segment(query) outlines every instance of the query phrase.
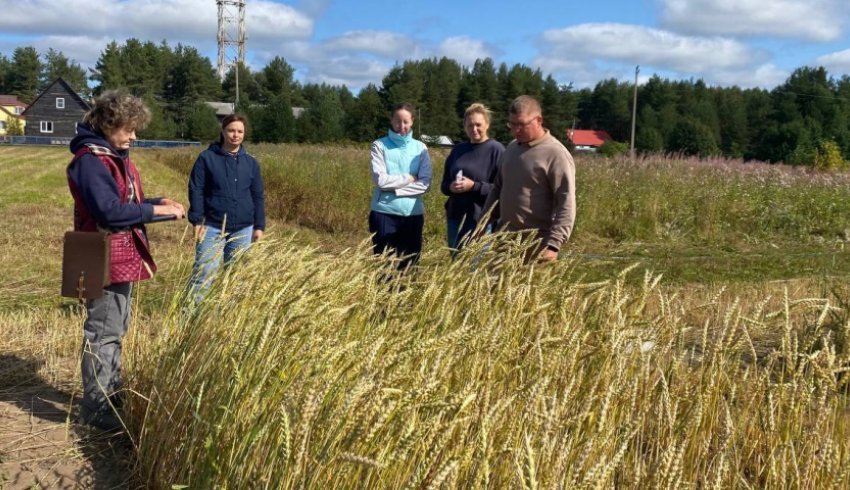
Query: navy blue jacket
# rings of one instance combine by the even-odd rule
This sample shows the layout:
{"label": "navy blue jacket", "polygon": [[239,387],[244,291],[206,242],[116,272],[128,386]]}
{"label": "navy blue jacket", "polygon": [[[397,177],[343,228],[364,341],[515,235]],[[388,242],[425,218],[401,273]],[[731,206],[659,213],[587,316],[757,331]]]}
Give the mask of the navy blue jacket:
{"label": "navy blue jacket", "polygon": [[[499,171],[499,160],[505,148],[502,144],[495,140],[489,139],[483,143],[475,144],[468,141],[454,146],[445,163],[443,177],[441,183],[441,192],[449,197],[445,204],[447,217],[453,219],[465,219],[477,223],[483,213],[483,206],[492,188],[495,178]],[[450,192],[450,185],[454,182],[457,171],[462,171],[464,176],[474,181],[473,187],[469,192],[457,194]]]}
{"label": "navy blue jacket", "polygon": [[189,202],[188,220],[195,225],[205,224],[218,228],[224,224],[226,233],[234,232],[249,226],[261,230],[265,230],[264,195],[263,183],[258,162],[247,153],[243,144],[235,155],[228,153],[217,142],[212,144],[199,155],[191,172],[188,186]]}
{"label": "navy blue jacket", "polygon": [[[122,204],[117,183],[102,162],[94,155],[87,153],[68,167],[68,175],[74,182],[79,190],[87,208],[100,227],[111,229],[121,229],[151,221],[153,217],[153,205],[159,204],[161,198],[147,199],[141,204],[134,202]],[[91,127],[83,123],[77,123],[77,134],[71,141],[69,146],[71,153],[76,154],[86,143],[105,147],[126,161],[129,157],[129,150],[115,150],[102,134],[93,131]]]}

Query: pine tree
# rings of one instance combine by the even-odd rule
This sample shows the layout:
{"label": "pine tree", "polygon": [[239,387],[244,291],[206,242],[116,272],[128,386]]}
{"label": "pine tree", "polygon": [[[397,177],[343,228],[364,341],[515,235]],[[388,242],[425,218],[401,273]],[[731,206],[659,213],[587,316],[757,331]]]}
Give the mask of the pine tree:
{"label": "pine tree", "polygon": [[339,96],[338,89],[324,84],[319,85],[308,85],[304,87],[304,93],[308,101],[307,108],[298,120],[299,136],[300,141],[315,143],[341,140],[344,134],[342,105]]}
{"label": "pine tree", "polygon": [[218,101],[220,97],[221,87],[217,74],[208,58],[201,56],[195,48],[178,45],[175,49],[171,65],[166,76],[165,93],[165,100],[169,108],[169,112],[186,137],[190,123],[189,118],[197,118],[198,102]]}
{"label": "pine tree", "polygon": [[39,93],[40,85],[40,78],[42,70],[42,64],[38,53],[34,47],[19,47],[14,50],[10,69],[6,78],[6,89],[24,103],[28,104],[34,100]]}
{"label": "pine tree", "polygon": [[424,99],[423,77],[418,63],[413,61],[405,61],[402,66],[395,65],[384,78],[382,84],[381,94],[385,106],[390,107],[402,103],[408,103],[414,105],[414,107],[419,107]]}
{"label": "pine tree", "polygon": [[265,101],[275,96],[282,97],[292,105],[294,97],[294,68],[286,62],[283,58],[276,56],[259,72],[256,78],[261,92],[261,100]]}
{"label": "pine tree", "polygon": [[381,101],[380,92],[374,84],[369,84],[361,90],[348,117],[348,127],[347,131],[348,135],[352,140],[365,142],[372,141],[386,132],[388,123],[387,110]]}
{"label": "pine tree", "polygon": [[0,52],[0,94],[5,94],[11,92],[7,87],[7,78],[11,70],[11,63],[7,57]]}
{"label": "pine tree", "polygon": [[238,83],[239,95],[238,99],[240,104],[249,104],[266,100],[262,94],[262,90],[258,81],[258,76],[252,73],[248,67],[241,63],[237,63],[227,72],[222,82],[223,100],[235,103],[237,99],[236,95],[237,83],[237,69],[238,71]]}
{"label": "pine tree", "polygon": [[220,132],[220,126],[214,109],[205,103],[200,101],[191,104],[186,114],[183,131],[184,137],[201,142],[215,140]]}
{"label": "pine tree", "polygon": [[139,139],[156,140],[171,140],[177,138],[178,132],[177,124],[173,120],[167,111],[164,109],[162,101],[157,99],[153,94],[149,93],[142,97],[151,113],[151,121],[145,129],[138,132]]}
{"label": "pine tree", "polygon": [[62,53],[50,47],[44,57],[45,58],[41,75],[41,85],[40,90],[44,90],[50,84],[60,77],[82,97],[87,100],[91,95],[91,91],[87,84],[86,73],[79,64],[71,61]]}
{"label": "pine tree", "polygon": [[252,105],[249,112],[252,116],[253,128],[251,135],[252,141],[260,141],[273,143],[290,142],[295,141],[296,137],[297,124],[290,105],[286,97],[282,95],[273,95],[265,105]]}
{"label": "pine tree", "polygon": [[113,41],[109,43],[101,54],[89,79],[98,83],[94,90],[94,95],[99,95],[107,90],[118,88],[125,85],[120,60],[121,50],[117,42]]}
{"label": "pine tree", "polygon": [[700,121],[690,117],[683,117],[676,125],[672,134],[669,149],[674,152],[680,152],[686,155],[702,156],[703,157],[718,154],[718,148],[711,129]]}

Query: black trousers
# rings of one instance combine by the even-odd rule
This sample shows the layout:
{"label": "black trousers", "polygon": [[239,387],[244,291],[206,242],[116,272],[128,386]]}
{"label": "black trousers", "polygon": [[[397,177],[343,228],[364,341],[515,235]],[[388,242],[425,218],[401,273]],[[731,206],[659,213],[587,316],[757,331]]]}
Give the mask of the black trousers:
{"label": "black trousers", "polygon": [[424,215],[401,216],[371,211],[369,215],[369,230],[372,234],[373,250],[375,254],[382,254],[388,249],[394,250],[397,256],[404,257],[399,264],[399,270],[404,269],[418,261],[422,248],[422,242],[424,223]]}

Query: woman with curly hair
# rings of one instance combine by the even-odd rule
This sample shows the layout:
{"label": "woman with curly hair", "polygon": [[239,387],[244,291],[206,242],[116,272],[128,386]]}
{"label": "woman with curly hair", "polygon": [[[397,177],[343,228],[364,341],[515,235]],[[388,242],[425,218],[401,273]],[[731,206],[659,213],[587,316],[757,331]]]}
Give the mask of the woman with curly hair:
{"label": "woman with curly hair", "polygon": [[109,283],[100,298],[87,300],[82,355],[82,372],[83,394],[80,410],[80,422],[105,430],[118,430],[123,426],[114,408],[120,407],[122,341],[129,325],[133,282],[150,278],[157,269],[151,254],[144,224],[153,221],[155,216],[173,215],[179,219],[184,217],[184,208],[180,203],[166,198],[145,199],[139,172],[129,155],[130,146],[136,138],[135,131],[145,128],[150,119],[150,112],[141,99],[120,91],[107,91],[97,98],[82,122],[77,124],[77,134],[70,143],[70,151],[75,155],[67,168],[67,177],[74,204],[74,231],[109,231],[110,255]]}

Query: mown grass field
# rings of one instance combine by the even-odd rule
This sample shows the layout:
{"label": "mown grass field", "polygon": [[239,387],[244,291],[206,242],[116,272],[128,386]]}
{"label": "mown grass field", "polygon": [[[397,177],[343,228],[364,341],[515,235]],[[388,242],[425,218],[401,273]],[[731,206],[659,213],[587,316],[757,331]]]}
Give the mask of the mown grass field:
{"label": "mown grass field", "polygon": [[[162,274],[138,287],[135,316],[125,353],[131,397],[125,416],[137,458],[138,482],[147,487],[383,488],[764,487],[845,487],[850,469],[846,382],[850,262],[846,248],[850,232],[850,176],[809,174],[790,168],[660,159],[636,162],[578,159],[578,223],[568,251],[556,265],[527,267],[517,261],[519,244],[474,245],[451,264],[443,247],[441,197],[434,191],[427,198],[426,253],[418,272],[386,282],[386,266],[363,247],[369,193],[368,148],[281,145],[252,148],[264,166],[271,223],[268,239],[221,277],[208,301],[192,309],[181,298],[193,252],[186,223],[164,223],[149,228]],[[38,378],[53,384],[75,387],[81,310],[57,295],[62,232],[70,226],[71,208],[62,170],[70,155],[60,149],[0,147],[0,256],[9,271],[0,290],[0,354],[39,361]],[[185,176],[196,154],[189,151],[135,151],[148,194],[185,198]],[[4,364],[5,389],[27,382]]]}

